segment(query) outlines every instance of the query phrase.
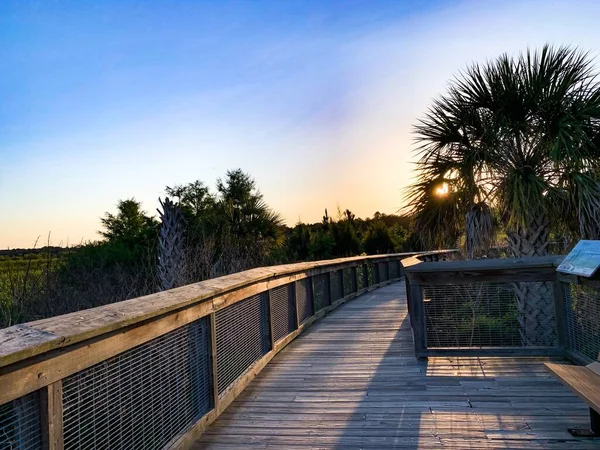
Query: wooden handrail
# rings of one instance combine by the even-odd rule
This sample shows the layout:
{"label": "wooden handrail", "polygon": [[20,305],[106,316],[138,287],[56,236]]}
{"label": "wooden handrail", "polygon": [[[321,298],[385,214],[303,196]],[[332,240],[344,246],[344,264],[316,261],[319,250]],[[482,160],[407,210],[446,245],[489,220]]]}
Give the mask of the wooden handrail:
{"label": "wooden handrail", "polygon": [[192,284],[162,292],[90,309],[14,326],[0,330],[0,385],[4,386],[0,391],[0,405],[49,385],[70,375],[201,318],[212,314],[235,303],[278,286],[316,275],[372,262],[399,260],[414,253],[393,254],[352,257],[258,268]]}
{"label": "wooden handrail", "polygon": [[[0,329],[0,368],[53,350],[71,345],[126,328],[136,324],[196,305],[211,301],[217,310],[255,293],[263,292],[279,284],[321,273],[334,266],[339,269],[364,261],[398,259],[415,253],[400,253],[396,254],[363,256],[274,266],[253,269],[196,283],[157,293],[85,310]],[[212,305],[204,310],[198,318],[211,313],[213,309]],[[285,276],[291,277],[286,281],[280,279]]]}
{"label": "wooden handrail", "polygon": [[[510,284],[524,282],[551,282],[556,284],[557,276],[556,268],[565,256],[552,256],[521,258],[487,259],[431,262],[423,261],[421,255],[412,255],[401,261],[405,274],[407,286],[407,296],[416,354],[420,357],[447,355],[502,354],[503,352],[511,354],[547,354],[560,353],[560,348],[547,349],[543,348],[496,348],[492,349],[454,348],[430,350],[427,341],[424,295],[424,289],[430,286],[467,285],[481,283],[505,283]],[[552,300],[558,316],[562,310],[561,301],[557,294],[560,290],[554,286],[554,297]],[[563,331],[558,327],[558,335],[559,345],[563,340]],[[559,315],[557,322],[563,320]]]}
{"label": "wooden handrail", "polygon": [[484,282],[505,281],[509,279],[513,281],[554,281],[556,277],[555,269],[565,257],[561,255],[538,257],[470,260],[427,262],[421,260],[417,254],[402,260],[402,264],[409,280],[415,284],[430,284],[434,285],[447,284],[460,284],[479,281]]}

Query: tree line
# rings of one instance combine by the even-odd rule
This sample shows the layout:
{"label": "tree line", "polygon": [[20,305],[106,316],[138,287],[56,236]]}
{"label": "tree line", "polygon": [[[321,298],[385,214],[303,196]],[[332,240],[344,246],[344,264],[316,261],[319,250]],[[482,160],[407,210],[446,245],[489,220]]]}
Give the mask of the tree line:
{"label": "tree line", "polygon": [[[417,250],[419,240],[410,230],[410,218],[377,212],[370,218],[358,218],[349,210],[338,209],[332,217],[325,208],[322,220],[315,223],[298,223],[291,227],[285,225],[280,215],[268,205],[251,175],[235,168],[218,179],[214,190],[201,181],[166,187],[155,214],[144,211],[141,204],[133,198],[118,201],[115,211],[107,212],[100,219],[99,240],[88,242],[61,252],[50,246],[31,251],[19,250],[19,262],[8,257],[0,267],[0,325],[4,326],[92,307],[153,293],[157,291],[261,266],[351,256]],[[177,271],[172,274],[174,261]]]}

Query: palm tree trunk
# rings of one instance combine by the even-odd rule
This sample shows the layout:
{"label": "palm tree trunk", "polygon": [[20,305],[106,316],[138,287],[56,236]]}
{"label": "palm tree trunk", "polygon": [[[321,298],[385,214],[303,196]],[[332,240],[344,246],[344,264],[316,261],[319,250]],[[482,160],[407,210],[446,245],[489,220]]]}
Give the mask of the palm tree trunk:
{"label": "palm tree trunk", "polygon": [[160,290],[168,290],[185,284],[185,261],[184,234],[184,217],[178,205],[173,202],[167,197],[164,202],[158,199],[164,211],[158,210],[161,221],[161,227],[159,236],[158,259],[158,271],[160,286]]}
{"label": "palm tree trunk", "polygon": [[[514,284],[514,290],[516,294],[522,346],[554,346],[558,343],[555,331],[555,318],[552,286],[551,282],[522,282]],[[515,257],[522,257],[543,256],[548,254],[549,234],[550,227],[548,218],[543,215],[538,215],[525,227],[519,227],[508,232],[508,245],[510,253]]]}
{"label": "palm tree trunk", "polygon": [[467,259],[469,260],[485,256],[488,256],[489,250],[491,249],[494,237],[493,228],[493,222],[491,210],[487,204],[480,202],[472,206],[465,216],[466,222],[466,228],[465,251]]}

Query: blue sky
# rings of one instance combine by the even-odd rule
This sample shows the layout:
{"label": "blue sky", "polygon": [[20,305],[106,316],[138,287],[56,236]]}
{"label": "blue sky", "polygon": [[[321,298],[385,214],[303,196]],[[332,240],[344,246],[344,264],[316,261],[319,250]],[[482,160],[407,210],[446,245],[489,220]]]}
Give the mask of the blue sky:
{"label": "blue sky", "polygon": [[596,22],[600,8],[594,1],[429,1],[177,1],[1,1],[0,8],[0,248],[31,246],[37,237],[51,233],[54,244],[96,239],[100,216],[122,198],[134,197],[153,213],[166,186],[200,179],[211,185],[228,169],[240,167],[253,175],[269,203],[290,223],[319,220],[324,208],[351,208],[358,216],[371,216],[376,210],[392,214],[402,206],[402,188],[410,182],[413,158],[411,128],[433,97],[444,91],[448,78],[469,63],[548,42],[581,46],[595,56],[600,36]]}

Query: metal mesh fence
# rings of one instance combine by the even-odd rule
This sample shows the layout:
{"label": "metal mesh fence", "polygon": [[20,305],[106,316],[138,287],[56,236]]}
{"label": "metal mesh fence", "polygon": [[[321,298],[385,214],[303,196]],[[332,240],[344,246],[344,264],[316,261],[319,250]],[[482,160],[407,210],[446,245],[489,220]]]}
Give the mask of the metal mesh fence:
{"label": "metal mesh fence", "polygon": [[313,310],[312,287],[311,278],[305,278],[296,282],[296,293],[298,313],[298,318],[300,323],[302,323],[307,319],[314,314]]}
{"label": "metal mesh fence", "polygon": [[[31,449],[34,450],[41,448],[40,406],[39,392],[37,391],[7,403],[0,405],[0,449],[23,450]],[[8,386],[3,386],[2,389],[8,389]]]}
{"label": "metal mesh fence", "polygon": [[63,380],[63,429],[65,449],[117,449],[133,448],[156,449],[161,448],[179,434],[187,429],[212,408],[210,325],[208,318],[203,318],[68,377]]}
{"label": "metal mesh fence", "polygon": [[366,287],[365,285],[364,272],[364,265],[360,265],[356,267],[356,272],[357,276],[356,281],[357,279],[357,290],[360,290]]}
{"label": "metal mesh fence", "polygon": [[270,292],[270,301],[271,313],[273,324],[274,341],[278,341],[283,338],[296,329],[296,309],[294,283],[291,283],[274,288]]}
{"label": "metal mesh fence", "polygon": [[367,272],[368,282],[369,286],[373,285],[377,283],[378,283],[378,275],[379,277],[378,267],[377,263],[369,263],[371,264],[367,264]]}
{"label": "metal mesh fence", "polygon": [[477,348],[488,347],[518,347],[536,345],[556,346],[556,333],[554,315],[550,320],[534,306],[535,292],[544,291],[541,298],[553,309],[553,301],[545,296],[546,283],[532,283],[480,283],[453,285],[423,286],[424,313],[428,348],[467,347]]}
{"label": "metal mesh fence", "polygon": [[594,288],[589,286],[561,283],[563,290],[563,296],[565,304],[565,318],[566,324],[565,328],[568,348],[577,352],[587,357],[591,360],[596,360],[600,351],[600,289]]}
{"label": "metal mesh fence", "polygon": [[330,274],[326,273],[313,276],[315,306],[316,312],[322,309],[331,304],[330,297],[331,292],[329,282],[329,275]]}
{"label": "metal mesh fence", "polygon": [[267,292],[262,293],[241,301],[216,312],[216,335],[218,382],[218,391],[220,395],[256,361],[266,354],[271,349],[269,315],[269,297]]}

